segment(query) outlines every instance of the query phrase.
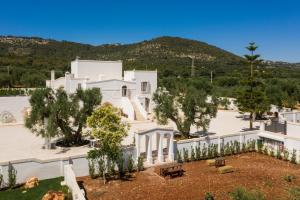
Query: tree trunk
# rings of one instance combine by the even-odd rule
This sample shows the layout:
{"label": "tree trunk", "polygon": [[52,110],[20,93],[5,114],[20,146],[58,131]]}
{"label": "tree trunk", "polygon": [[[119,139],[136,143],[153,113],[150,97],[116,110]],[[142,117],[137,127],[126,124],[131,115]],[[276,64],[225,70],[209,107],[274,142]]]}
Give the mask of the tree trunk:
{"label": "tree trunk", "polygon": [[249,120],[250,126],[250,130],[254,129],[253,128],[253,113],[251,112],[249,117],[250,119]]}

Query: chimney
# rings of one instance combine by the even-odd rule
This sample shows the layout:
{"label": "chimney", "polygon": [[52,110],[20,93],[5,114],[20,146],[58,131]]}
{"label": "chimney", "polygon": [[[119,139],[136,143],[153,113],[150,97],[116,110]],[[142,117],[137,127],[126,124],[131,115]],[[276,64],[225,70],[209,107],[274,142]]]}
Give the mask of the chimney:
{"label": "chimney", "polygon": [[53,70],[51,70],[51,81],[54,81],[55,79],[55,71]]}

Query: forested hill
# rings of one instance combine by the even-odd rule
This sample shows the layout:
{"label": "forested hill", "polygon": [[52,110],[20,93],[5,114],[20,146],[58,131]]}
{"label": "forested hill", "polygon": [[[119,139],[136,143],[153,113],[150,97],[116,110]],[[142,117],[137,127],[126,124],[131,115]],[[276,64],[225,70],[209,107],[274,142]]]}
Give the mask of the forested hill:
{"label": "forested hill", "polygon": [[[191,60],[190,56],[195,56],[195,63],[196,69],[195,73],[196,77],[209,77],[211,70],[215,77],[230,76],[237,76],[247,69],[243,63],[243,59],[240,57],[214,46],[198,41],[174,37],[161,37],[132,44],[108,44],[96,46],[65,41],[60,41],[31,37],[0,36],[0,87],[11,86],[27,87],[44,86],[45,84],[44,80],[50,76],[50,70],[55,69],[58,76],[62,76],[64,72],[70,70],[70,62],[78,56],[82,59],[115,60],[123,60],[124,65],[124,69],[158,69],[160,78],[165,77],[174,76],[186,77],[190,75],[191,67]],[[292,66],[274,67],[270,61],[269,70],[271,77],[274,73],[280,77],[297,77],[300,73],[290,73]]]}

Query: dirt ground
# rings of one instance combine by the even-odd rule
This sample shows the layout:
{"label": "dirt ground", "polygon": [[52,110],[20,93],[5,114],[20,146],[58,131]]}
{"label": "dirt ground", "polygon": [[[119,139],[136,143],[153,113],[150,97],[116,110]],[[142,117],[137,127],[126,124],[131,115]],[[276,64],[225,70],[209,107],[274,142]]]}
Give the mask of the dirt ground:
{"label": "dirt ground", "polygon": [[[185,172],[184,176],[171,179],[164,179],[157,174],[158,168],[150,168],[142,172],[136,173],[128,180],[114,180],[104,185],[101,179],[91,179],[88,177],[81,177],[77,179],[82,182],[89,200],[113,200],[120,199],[133,200],[137,199],[141,200],[169,200],[186,199],[190,200],[197,199],[204,199],[205,192],[212,192],[217,200],[225,200],[229,199],[229,192],[238,186],[242,186],[248,189],[254,189],[262,191],[268,200],[285,200],[288,194],[287,189],[293,186],[300,186],[300,165],[296,165],[267,156],[256,153],[249,153],[228,157],[226,157],[226,165],[234,166],[235,172],[226,174],[218,174],[216,168],[207,166],[206,161],[197,161],[183,164]],[[284,175],[292,175],[296,177],[292,182],[288,182],[283,179]]]}

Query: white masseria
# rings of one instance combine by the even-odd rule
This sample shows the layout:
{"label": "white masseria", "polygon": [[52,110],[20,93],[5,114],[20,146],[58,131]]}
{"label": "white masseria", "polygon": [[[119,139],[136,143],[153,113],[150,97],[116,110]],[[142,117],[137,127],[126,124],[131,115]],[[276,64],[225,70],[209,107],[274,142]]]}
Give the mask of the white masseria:
{"label": "white masseria", "polygon": [[78,89],[86,89],[97,88],[101,91],[102,97],[102,102],[108,102],[122,109],[123,113],[127,116],[129,120],[140,120],[140,121],[149,119],[153,107],[152,96],[157,88],[157,70],[153,71],[139,71],[141,70],[124,71],[124,76],[122,76],[122,61],[111,61],[89,60],[81,60],[77,59],[71,62],[71,73],[66,72],[64,77],[62,77],[55,79],[55,75],[54,71],[51,71],[51,80],[46,80],[46,86],[55,89],[62,87],[66,90],[67,93],[74,93]]}

